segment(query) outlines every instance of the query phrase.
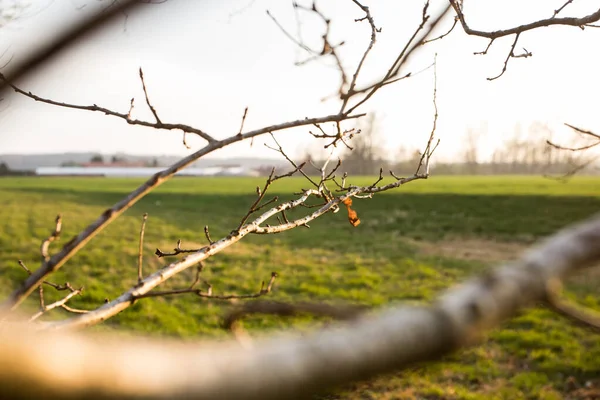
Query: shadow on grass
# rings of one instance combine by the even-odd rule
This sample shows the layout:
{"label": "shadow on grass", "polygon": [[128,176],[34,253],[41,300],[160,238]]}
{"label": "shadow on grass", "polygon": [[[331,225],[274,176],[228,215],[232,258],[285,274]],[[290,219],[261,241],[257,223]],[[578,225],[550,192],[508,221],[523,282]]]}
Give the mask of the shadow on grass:
{"label": "shadow on grass", "polygon": [[[600,210],[600,197],[571,197],[521,195],[515,196],[503,195],[418,194],[397,192],[391,195],[376,196],[372,199],[356,199],[353,205],[362,222],[357,228],[350,226],[343,208],[339,213],[326,215],[310,223],[311,229],[301,228],[275,235],[252,235],[245,239],[257,244],[270,242],[275,239],[279,244],[335,249],[341,246],[355,250],[374,251],[385,241],[393,241],[400,236],[420,240],[435,241],[450,237],[472,237],[529,243],[540,237],[548,235],[571,223],[584,219]],[[255,195],[224,195],[154,192],[145,197],[124,214],[134,216],[148,212],[152,220],[159,219],[181,231],[184,236],[197,235],[197,241],[203,242],[203,226],[208,225],[214,240],[224,236],[237,227],[241,218],[255,199]],[[124,197],[122,192],[44,188],[11,189],[11,190],[39,194],[48,202],[73,202],[84,205],[107,208]],[[315,209],[300,208],[287,214],[289,218],[298,217],[308,214]],[[289,193],[271,193],[285,200],[293,198]],[[90,223],[100,214],[93,216],[85,222]],[[272,219],[270,224],[277,224],[277,219]],[[389,243],[382,246],[389,249]],[[62,213],[69,210],[56,210]]]}

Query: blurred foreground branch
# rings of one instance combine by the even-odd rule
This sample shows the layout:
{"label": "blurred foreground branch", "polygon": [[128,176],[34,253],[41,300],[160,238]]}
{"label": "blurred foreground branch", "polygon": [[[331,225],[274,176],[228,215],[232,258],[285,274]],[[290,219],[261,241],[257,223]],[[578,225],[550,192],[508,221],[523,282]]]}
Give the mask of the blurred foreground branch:
{"label": "blurred foreground branch", "polygon": [[36,333],[31,326],[3,324],[0,334],[0,392],[12,398],[29,398],[34,395],[49,398],[188,398],[204,399],[227,398],[261,399],[302,398],[332,386],[396,370],[418,362],[437,358],[461,347],[476,343],[483,333],[532,303],[545,300],[551,283],[600,260],[600,214],[584,222],[566,228],[525,253],[520,260],[501,266],[449,290],[430,307],[398,307],[300,337],[274,337],[257,340],[247,347],[235,342],[186,343],[102,336],[96,337],[54,332]]}

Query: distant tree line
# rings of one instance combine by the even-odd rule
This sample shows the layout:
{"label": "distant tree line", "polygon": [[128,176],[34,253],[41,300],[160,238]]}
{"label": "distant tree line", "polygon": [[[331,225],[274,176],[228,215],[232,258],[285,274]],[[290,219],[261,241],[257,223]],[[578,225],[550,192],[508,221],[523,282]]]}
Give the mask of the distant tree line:
{"label": "distant tree line", "polygon": [[0,176],[20,176],[33,175],[33,172],[29,171],[15,170],[10,169],[8,165],[6,163],[2,162],[1,164],[0,162]]}
{"label": "distant tree line", "polygon": [[[593,164],[593,154],[562,150],[548,144],[547,140],[551,138],[552,132],[546,125],[537,123],[531,125],[528,134],[523,135],[518,125],[515,132],[498,147],[484,160],[481,154],[480,140],[486,129],[477,130],[469,129],[462,141],[463,147],[454,160],[443,162],[432,162],[436,175],[480,175],[509,174],[548,175],[565,175],[574,171],[584,174],[596,174],[600,172],[599,168]],[[420,151],[403,148],[398,149],[393,160],[386,156],[385,140],[378,134],[376,117],[370,117],[363,126],[359,126],[360,131],[350,144],[354,150],[343,151],[341,155],[342,163],[340,170],[352,175],[376,175],[382,167],[385,174],[390,170],[402,175],[412,174],[421,156]],[[316,152],[307,150],[302,161],[309,161],[317,165],[322,164],[323,154],[312,156]],[[331,169],[336,165],[332,162]]]}

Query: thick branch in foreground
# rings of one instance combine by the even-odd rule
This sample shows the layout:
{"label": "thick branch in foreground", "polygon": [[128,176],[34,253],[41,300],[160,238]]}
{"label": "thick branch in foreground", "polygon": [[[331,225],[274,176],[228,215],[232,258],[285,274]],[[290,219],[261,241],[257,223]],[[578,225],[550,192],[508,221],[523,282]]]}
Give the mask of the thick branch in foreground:
{"label": "thick branch in foreground", "polygon": [[438,358],[460,347],[475,343],[482,333],[517,313],[521,309],[546,298],[548,283],[600,261],[600,214],[589,220],[562,231],[530,250],[519,260],[492,270],[447,291],[431,307],[396,307],[345,324],[296,337],[283,337],[260,339],[245,347],[238,343],[169,343],[165,341],[103,337],[99,340],[78,335],[53,332],[31,332],[32,326],[8,326],[0,332],[0,388],[14,399],[42,395],[46,398],[184,398],[207,399],[223,398],[266,399],[299,398],[335,385],[368,378],[409,366],[416,362]]}
{"label": "thick branch in foreground", "polygon": [[[121,0],[114,1],[112,6],[108,9],[98,12],[91,18],[82,19],[73,24],[61,34],[44,41],[44,43],[38,51],[29,55],[21,62],[15,65],[14,72],[7,74],[8,81],[15,82],[21,78],[26,76],[32,71],[49,60],[58,55],[64,50],[75,43],[81,38],[94,33],[117,16],[121,16],[127,12],[135,11],[145,2],[138,0]],[[5,80],[0,83],[0,94],[4,93],[8,86]]]}

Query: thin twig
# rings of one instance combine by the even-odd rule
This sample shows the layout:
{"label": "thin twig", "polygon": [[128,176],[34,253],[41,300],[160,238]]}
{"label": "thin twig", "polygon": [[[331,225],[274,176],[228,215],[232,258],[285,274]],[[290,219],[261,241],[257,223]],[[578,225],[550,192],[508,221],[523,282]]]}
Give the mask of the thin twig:
{"label": "thin twig", "polygon": [[148,214],[144,212],[140,231],[139,243],[138,262],[138,283],[141,283],[143,276],[142,265],[143,267],[143,243],[145,227],[148,216]]}
{"label": "thin twig", "polygon": [[561,7],[555,10],[554,11],[552,18],[555,18],[563,9],[574,1],[575,0],[567,0]]}
{"label": "thin twig", "polygon": [[204,233],[206,238],[209,243],[209,245],[211,245],[215,242],[211,239],[208,226],[207,224],[204,228]]}
{"label": "thin twig", "polygon": [[600,141],[587,145],[579,147],[568,147],[557,144],[549,140],[546,140],[546,143],[551,146],[557,149],[561,150],[565,150],[575,152],[577,152],[589,149],[594,147],[598,145],[600,145]]}
{"label": "thin twig", "polygon": [[59,239],[62,227],[62,218],[60,214],[55,218],[55,226],[54,230],[47,238],[42,241],[40,248],[41,257],[43,262],[47,261],[50,257],[49,252],[49,245],[54,241]]}
{"label": "thin twig", "polygon": [[152,113],[156,120],[156,123],[160,125],[162,122],[159,117],[156,110],[151,103],[148,95],[144,78],[143,72],[141,66],[139,69],[139,74],[141,81],[146,101],[147,104]]}
{"label": "thin twig", "polygon": [[180,238],[177,242],[176,247],[174,248],[172,253],[165,253],[159,249],[157,248],[155,251],[155,255],[160,258],[170,256],[175,256],[184,253],[194,253],[202,249],[182,249],[181,246],[181,242]]}
{"label": "thin twig", "polygon": [[65,304],[73,297],[80,294],[84,288],[80,288],[75,290],[71,292],[66,296],[62,299],[55,302],[46,306],[41,310],[30,318],[30,321],[33,321],[37,319],[45,313],[52,310],[53,309],[58,307],[62,307]]}
{"label": "thin twig", "polygon": [[340,91],[342,102],[340,109],[340,113],[344,111],[355,89],[357,81],[364,63],[376,42],[378,30],[376,26],[373,18],[370,12],[369,7],[365,6],[356,0],[352,0],[366,15],[358,21],[367,20],[371,29],[371,35],[369,43],[360,60],[354,72],[348,89],[345,94]]}
{"label": "thin twig", "polygon": [[574,130],[580,133],[591,136],[597,139],[600,139],[600,134],[597,134],[591,131],[576,127],[567,123],[565,123],[565,125]]}
{"label": "thin twig", "polygon": [[242,118],[240,127],[238,135],[241,135],[244,127],[244,125],[246,118],[248,110],[248,108],[247,106],[244,110],[244,113]]}
{"label": "thin twig", "polygon": [[503,75],[506,72],[508,63],[511,57],[514,57],[514,50],[519,38],[520,34],[521,33],[517,33],[514,40],[510,50],[506,58],[502,69],[500,73],[496,76],[492,77],[488,77],[487,80],[490,81],[497,79]]}
{"label": "thin twig", "polygon": [[494,42],[495,40],[495,38],[491,38],[487,46],[484,51],[479,52],[475,52],[472,54],[477,55],[485,55],[489,52],[488,51]]}
{"label": "thin twig", "polygon": [[313,50],[302,42],[296,39],[289,33],[287,31],[277,20],[268,10],[266,12],[267,14],[284,34],[287,37],[294,43],[299,47],[309,53],[314,55],[318,55],[320,53],[314,50]]}
{"label": "thin twig", "polygon": [[[421,46],[421,43],[426,40],[435,28],[451,8],[450,4],[441,11],[425,30],[425,24],[429,21],[430,17],[427,13],[429,1],[427,1],[422,10],[422,18],[421,22],[407,42],[402,50],[389,68],[384,77],[374,84],[368,86],[369,89],[364,89],[356,90],[356,93],[366,92],[367,94],[353,106],[349,108],[347,112],[350,113],[354,111],[363,104],[391,79],[396,78],[402,68],[410,58],[416,49]],[[422,30],[423,33],[418,40],[417,37]]]}
{"label": "thin twig", "polygon": [[208,282],[205,281],[200,278],[201,272],[202,272],[204,268],[204,264],[203,262],[199,262],[196,269],[195,279],[194,280],[190,286],[189,289],[193,289],[200,281],[204,282],[207,286],[209,286]]}
{"label": "thin twig", "polygon": [[416,170],[415,175],[419,174],[424,163],[426,167],[426,174],[429,174],[429,161],[436,147],[432,148],[432,144],[435,137],[435,133],[437,128],[438,113],[437,100],[437,53],[434,58],[434,79],[433,98],[434,114],[432,130],[425,148],[421,156]]}
{"label": "thin twig", "polygon": [[85,310],[73,308],[65,304],[62,304],[61,306],[64,310],[74,314],[84,314],[90,312],[87,310]]}
{"label": "thin twig", "polygon": [[39,285],[38,289],[39,293],[39,296],[40,310],[45,310],[46,307],[45,306],[43,289],[43,285]]}
{"label": "thin twig", "polygon": [[[64,283],[66,284],[61,285],[57,284],[47,281],[44,280],[42,283],[52,287],[58,291],[62,291],[67,290],[73,291],[76,289],[73,289],[69,282]],[[18,260],[18,264],[29,274],[27,275],[32,275],[32,271],[26,266],[22,260]]]}
{"label": "thin twig", "polygon": [[172,295],[187,294],[191,293],[203,298],[222,300],[247,299],[260,297],[270,293],[274,284],[275,280],[278,276],[277,272],[272,272],[270,281],[265,289],[263,280],[261,288],[257,293],[238,295],[239,294],[217,295],[212,294],[212,285],[205,281],[205,283],[209,288],[207,293],[203,293],[201,289],[195,289],[192,287],[184,289],[179,289],[164,291],[154,291],[139,295],[134,297],[135,300],[152,297],[162,297]]}
{"label": "thin twig", "polygon": [[454,19],[453,25],[451,27],[447,32],[437,37],[430,39],[425,40],[420,44],[423,45],[435,41],[440,40],[447,36],[453,31],[459,20],[457,16]]}
{"label": "thin twig", "polygon": [[287,155],[280,144],[271,132],[271,137],[277,146],[277,149],[265,144],[265,146],[273,150],[278,152],[294,167],[294,171],[298,171],[313,185],[318,188],[320,186],[301,169],[305,164],[298,165]]}

